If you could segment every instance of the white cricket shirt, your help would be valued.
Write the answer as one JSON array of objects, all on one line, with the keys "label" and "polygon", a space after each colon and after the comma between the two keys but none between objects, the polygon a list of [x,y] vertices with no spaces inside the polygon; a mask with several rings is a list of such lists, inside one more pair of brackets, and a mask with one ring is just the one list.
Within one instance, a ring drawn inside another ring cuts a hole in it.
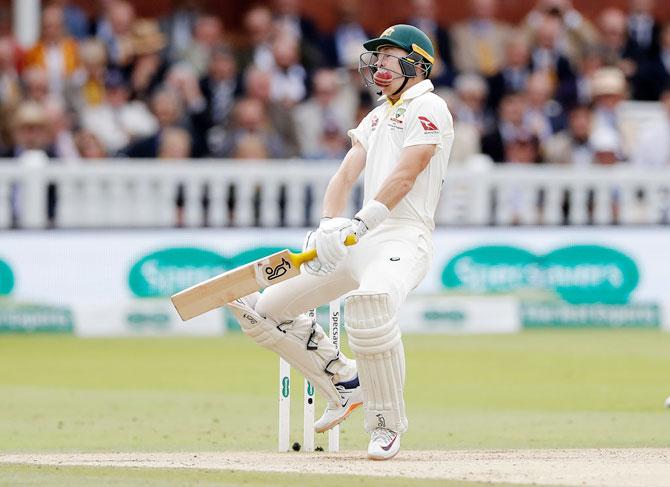
[{"label": "white cricket shirt", "polygon": [[383,183],[396,166],[404,148],[415,145],[426,144],[436,145],[436,151],[428,165],[418,176],[412,189],[391,211],[390,218],[399,219],[409,219],[424,225],[432,231],[435,226],[434,217],[445,175],[454,137],[453,119],[444,100],[433,93],[433,83],[429,80],[423,80],[407,90],[394,105],[383,96],[386,102],[371,111],[361,122],[358,127],[347,132],[354,144],[358,140],[367,151],[364,175],[364,202],[366,203],[377,195]]}]

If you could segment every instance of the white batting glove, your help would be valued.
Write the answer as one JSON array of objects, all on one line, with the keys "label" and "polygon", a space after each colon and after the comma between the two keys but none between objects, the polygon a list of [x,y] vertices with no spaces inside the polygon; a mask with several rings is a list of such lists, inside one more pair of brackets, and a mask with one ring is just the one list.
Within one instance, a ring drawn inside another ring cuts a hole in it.
[{"label": "white batting glove", "polygon": [[313,275],[325,275],[334,271],[339,263],[346,257],[348,250],[344,242],[347,236],[352,233],[351,226],[351,220],[346,218],[323,218],[317,231],[308,233],[305,243],[305,249],[311,249],[315,248],[317,252],[317,258],[311,260],[304,264],[306,271]]}]

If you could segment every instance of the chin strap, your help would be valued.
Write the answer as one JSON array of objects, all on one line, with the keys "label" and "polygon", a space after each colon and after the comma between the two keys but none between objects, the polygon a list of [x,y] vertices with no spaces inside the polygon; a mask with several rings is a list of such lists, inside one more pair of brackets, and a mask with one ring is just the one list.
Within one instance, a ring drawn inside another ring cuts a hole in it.
[{"label": "chin strap", "polygon": [[404,76],[404,80],[402,84],[391,96],[394,96],[401,92],[405,87],[409,79],[409,77],[408,76]]}]

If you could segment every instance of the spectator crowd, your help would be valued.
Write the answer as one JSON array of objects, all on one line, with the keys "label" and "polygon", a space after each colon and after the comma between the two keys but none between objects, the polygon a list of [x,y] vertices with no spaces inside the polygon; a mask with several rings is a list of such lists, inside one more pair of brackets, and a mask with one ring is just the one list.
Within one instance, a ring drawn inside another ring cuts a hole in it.
[{"label": "spectator crowd", "polygon": [[[347,132],[376,104],[375,90],[363,86],[357,71],[363,41],[379,33],[366,31],[359,21],[357,1],[345,0],[337,4],[339,22],[333,32],[323,32],[301,13],[299,0],[280,0],[247,8],[239,32],[226,32],[218,12],[206,12],[197,0],[178,0],[168,15],[160,18],[138,18],[132,2],[124,0],[97,0],[94,11],[85,12],[68,0],[48,1],[42,11],[39,41],[23,50],[5,27],[0,44],[0,156],[13,158],[30,149],[43,149],[51,157],[72,160],[122,157],[173,159],[212,157],[242,159],[288,158],[339,159],[348,148]],[[438,54],[431,78],[437,90],[448,102],[455,120],[456,138],[451,160],[462,165],[483,153],[495,162],[576,164],[582,166],[632,160],[658,167],[670,163],[670,23],[662,24],[653,15],[655,0],[629,0],[627,11],[605,6],[595,19],[587,19],[567,0],[540,0],[518,25],[505,24],[498,16],[504,4],[497,0],[469,0],[471,17],[445,26],[436,17],[436,0],[411,0],[412,17],[398,20],[419,27],[431,37]],[[626,100],[661,101],[661,121],[642,131],[621,108]]]}]

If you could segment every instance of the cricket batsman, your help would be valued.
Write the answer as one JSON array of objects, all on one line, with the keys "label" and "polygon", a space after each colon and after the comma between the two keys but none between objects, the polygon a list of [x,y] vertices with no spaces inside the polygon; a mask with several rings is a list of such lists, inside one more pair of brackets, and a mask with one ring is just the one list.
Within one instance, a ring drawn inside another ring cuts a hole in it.
[{"label": "cricket batsman", "polygon": [[[365,428],[371,436],[368,448],[368,458],[387,461],[399,452],[401,436],[408,428],[404,399],[405,359],[398,317],[399,308],[426,274],[432,259],[432,234],[435,214],[454,138],[452,117],[444,100],[434,94],[429,78],[435,55],[431,41],[421,30],[409,25],[394,25],[363,45],[367,51],[360,56],[359,70],[366,84],[378,86],[382,103],[371,111],[356,128],[347,132],[353,144],[326,189],[320,226],[306,236],[305,249],[316,248],[319,257],[305,264],[299,276],[229,304],[244,332],[260,344],[276,352],[305,375],[329,400],[324,414],[315,424],[316,432],[324,432],[340,423],[358,406],[363,405]],[[355,361],[338,352],[320,326],[308,316],[307,311],[343,295],[345,326]],[[352,218],[342,216],[353,186],[363,171],[364,175],[364,205]],[[343,241],[350,233],[359,237],[356,246],[346,246]]]}]

